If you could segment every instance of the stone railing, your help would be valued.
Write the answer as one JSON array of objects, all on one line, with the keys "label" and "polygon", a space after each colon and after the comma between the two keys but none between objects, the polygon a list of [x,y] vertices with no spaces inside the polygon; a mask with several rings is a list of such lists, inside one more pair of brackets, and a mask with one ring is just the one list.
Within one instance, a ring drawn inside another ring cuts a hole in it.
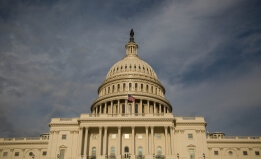
[{"label": "stone railing", "polygon": [[229,139],[244,140],[261,140],[261,137],[255,136],[230,136],[218,137],[214,136],[212,137],[208,136],[207,139]]},{"label": "stone railing", "polygon": [[50,139],[46,137],[47,138],[39,137],[16,137],[12,138],[0,138],[0,141],[25,141],[40,140],[46,140]]},{"label": "stone railing", "polygon": [[156,113],[152,114],[152,113],[147,114],[143,113],[136,113],[128,114],[130,113],[123,114],[125,113],[122,113],[118,114],[81,114],[80,120],[81,118],[96,117],[158,117],[156,116],[165,117],[171,117],[173,116],[172,113]]}]

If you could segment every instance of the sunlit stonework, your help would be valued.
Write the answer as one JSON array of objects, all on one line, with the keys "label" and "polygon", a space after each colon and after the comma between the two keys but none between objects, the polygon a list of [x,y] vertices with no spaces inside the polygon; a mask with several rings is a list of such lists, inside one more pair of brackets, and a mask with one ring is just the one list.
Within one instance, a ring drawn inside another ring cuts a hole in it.
[{"label": "sunlit stonework", "polygon": [[125,46],[126,50],[126,54],[124,58],[112,66],[109,70],[105,80],[98,89],[98,97],[91,106],[91,114],[83,114],[78,118],[53,118],[49,124],[50,128],[50,132],[37,137],[13,138],[0,138],[0,159],[97,159],[202,159],[252,159],[261,158],[261,137],[230,137],[221,132],[211,133],[206,132],[206,123],[203,117],[174,117],[173,108],[165,97],[165,89],[158,79],[156,74],[152,67],[147,63],[139,58],[138,53],[138,46],[134,41],[134,32],[131,30],[129,42]]}]

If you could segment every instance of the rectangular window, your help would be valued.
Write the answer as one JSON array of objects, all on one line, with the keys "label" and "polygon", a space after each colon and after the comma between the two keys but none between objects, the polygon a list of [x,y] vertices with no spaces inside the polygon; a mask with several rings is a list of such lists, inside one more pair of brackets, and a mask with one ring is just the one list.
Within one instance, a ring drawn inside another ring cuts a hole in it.
[{"label": "rectangular window", "polygon": [[138,139],[142,139],[142,134],[138,134]]},{"label": "rectangular window", "polygon": [[93,139],[97,139],[98,137],[98,135],[97,134],[93,134]]},{"label": "rectangular window", "polygon": [[60,155],[59,159],[64,159],[65,154],[65,150],[63,149],[60,150]]},{"label": "rectangular window", "polygon": [[129,134],[124,134],[124,138],[127,139],[129,139]]},{"label": "rectangular window", "polygon": [[218,151],[214,151],[214,155],[218,155]]},{"label": "rectangular window", "polygon": [[191,139],[193,139],[193,134],[188,134],[188,138]]},{"label": "rectangular window", "polygon": [[63,141],[64,140],[65,140],[67,136],[64,134],[62,136]]},{"label": "rectangular window", "polygon": [[46,156],[47,155],[47,151],[43,151],[42,154],[42,156]]},{"label": "rectangular window", "polygon": [[112,139],[116,139],[116,134],[113,134],[111,135]]},{"label": "rectangular window", "polygon": [[8,152],[4,152],[3,155],[3,157],[7,157],[8,156]]},{"label": "rectangular window", "polygon": [[157,133],[156,136],[157,139],[161,139],[161,134],[159,133]]},{"label": "rectangular window", "polygon": [[244,155],[248,155],[247,151],[243,151],[243,155],[246,156]]},{"label": "rectangular window", "polygon": [[15,156],[19,156],[19,152],[15,152]]},{"label": "rectangular window", "polygon": [[255,155],[258,156],[260,155],[259,151],[255,151]]}]

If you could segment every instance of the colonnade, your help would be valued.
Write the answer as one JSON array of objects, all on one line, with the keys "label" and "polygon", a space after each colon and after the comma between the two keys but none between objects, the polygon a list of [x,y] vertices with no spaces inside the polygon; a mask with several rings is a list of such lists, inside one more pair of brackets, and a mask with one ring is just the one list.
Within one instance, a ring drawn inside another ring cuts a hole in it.
[{"label": "colonnade", "polygon": [[92,114],[130,114],[134,115],[141,114],[152,114],[171,113],[171,109],[170,106],[166,105],[163,104],[158,102],[146,100],[147,99],[141,100],[143,99],[136,99],[135,102],[129,102],[128,99],[115,99],[117,100],[106,101],[102,103],[98,103],[97,105],[93,106],[92,110]]},{"label": "colonnade", "polygon": [[[78,155],[86,157],[94,154],[89,154],[89,151],[92,147],[92,145],[88,145],[89,141],[90,131],[92,128],[99,129],[98,140],[99,144],[96,150],[97,156],[102,156],[111,155],[109,151],[108,144],[109,141],[108,138],[110,134],[108,129],[111,127],[103,126],[105,127],[84,127],[80,128],[79,136]],[[136,137],[135,128],[141,128],[139,127],[132,126],[130,127],[120,126],[118,127],[117,128],[118,132],[117,143],[117,148],[115,156],[121,156],[125,153],[123,152],[122,151],[122,140],[123,136],[122,132],[122,128],[131,128],[131,145],[127,145],[130,147],[130,152],[128,152],[132,155],[137,155],[139,154],[135,151],[136,141]],[[157,152],[155,152],[157,146],[155,143],[155,135],[154,130],[157,128],[161,128],[163,127],[145,126],[145,150],[144,155],[157,155]],[[167,126],[163,126],[164,130],[164,139],[165,145],[162,152],[162,155],[174,155],[174,127]],[[170,141],[169,143],[168,136],[170,136]],[[116,127],[112,127],[110,128],[114,128]]]}]

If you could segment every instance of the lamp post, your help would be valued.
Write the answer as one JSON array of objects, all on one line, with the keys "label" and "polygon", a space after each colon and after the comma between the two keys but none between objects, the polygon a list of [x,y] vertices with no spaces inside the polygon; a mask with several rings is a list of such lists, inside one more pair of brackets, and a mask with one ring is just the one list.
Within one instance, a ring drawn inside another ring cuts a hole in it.
[{"label": "lamp post", "polygon": [[179,159],[179,153],[177,153],[177,158]]},{"label": "lamp post", "polygon": [[205,153],[203,153],[203,158],[205,159]]}]

